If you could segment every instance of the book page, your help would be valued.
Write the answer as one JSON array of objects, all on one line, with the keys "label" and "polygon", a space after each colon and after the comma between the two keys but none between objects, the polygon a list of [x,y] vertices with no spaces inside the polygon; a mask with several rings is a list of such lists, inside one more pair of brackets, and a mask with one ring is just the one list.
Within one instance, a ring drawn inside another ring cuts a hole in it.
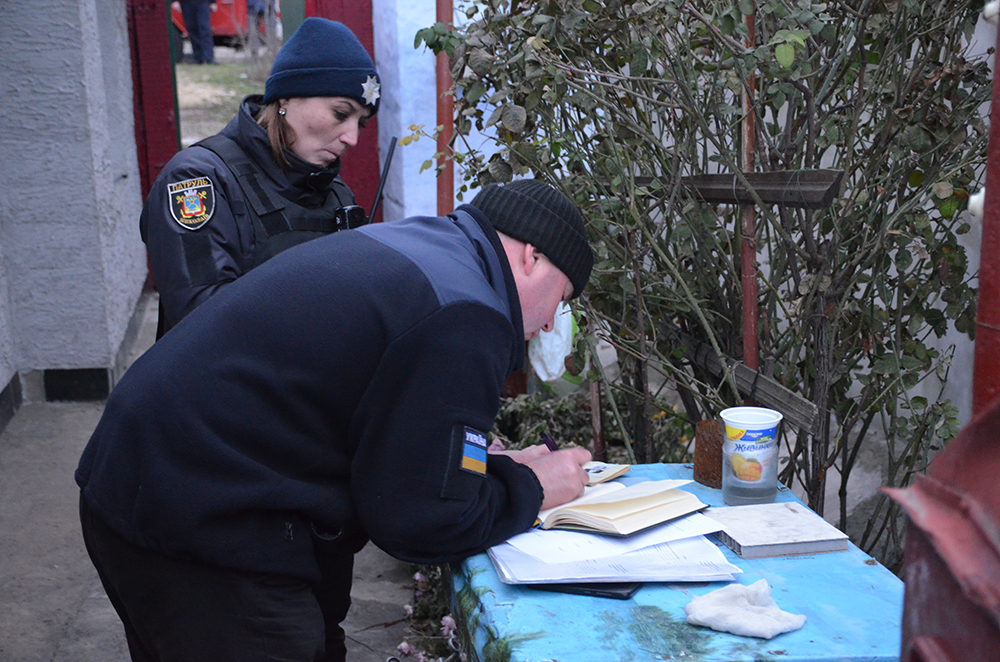
[{"label": "book page", "polygon": [[599,484],[585,487],[583,495],[574,500],[553,508],[542,510],[539,513],[538,518],[544,523],[547,517],[556,511],[571,505],[576,505],[602,499],[615,491],[623,490],[627,487],[619,482],[605,482]]},{"label": "book page", "polygon": [[[707,507],[697,497],[692,494],[676,490],[678,497],[669,499],[650,507],[645,507],[629,513],[606,519],[613,527],[614,531],[622,535],[629,535],[660,523],[669,521]],[[582,513],[573,514],[582,518],[591,517],[601,522],[605,519]],[[572,526],[571,522],[568,518],[565,526]]]},{"label": "book page", "polygon": [[[620,534],[629,533],[698,509],[686,506],[692,502],[698,506],[703,505],[693,494],[676,489],[677,485],[688,484],[687,480],[665,480],[636,483],[620,490],[597,497],[592,495],[547,511],[541,517],[542,527],[547,529],[556,526],[576,526]],[[679,506],[675,510],[670,507],[675,503]]]},{"label": "book page", "polygon": [[645,481],[627,486],[617,482],[606,482],[591,486],[585,487],[584,495],[574,500],[560,506],[540,511],[539,518],[544,524],[551,514],[563,509],[591,503],[614,503],[618,501],[633,499],[667,491],[690,483],[690,480],[664,480],[660,481]]},{"label": "book page", "polygon": [[616,478],[630,471],[632,466],[625,464],[612,464],[596,461],[590,461],[583,465],[584,470],[588,473],[588,485],[595,485],[602,482]]},{"label": "book page", "polygon": [[602,499],[582,504],[564,506],[554,513],[555,518],[564,513],[583,513],[607,519],[616,519],[637,514],[650,509],[657,508],[670,503],[682,501],[691,498],[692,494],[679,490],[671,489],[664,492],[655,491],[650,493],[627,495],[623,493],[613,495],[606,500]]}]

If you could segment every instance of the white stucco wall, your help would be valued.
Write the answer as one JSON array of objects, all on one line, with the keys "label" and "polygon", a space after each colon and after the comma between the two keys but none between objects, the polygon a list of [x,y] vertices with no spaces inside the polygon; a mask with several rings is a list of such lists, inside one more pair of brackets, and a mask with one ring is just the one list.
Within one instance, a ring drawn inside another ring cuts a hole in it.
[{"label": "white stucco wall", "polygon": [[22,371],[49,369],[109,367],[121,342],[145,279],[145,254],[135,226],[141,205],[133,128],[130,63],[125,0],[53,0],[4,4],[5,29],[0,30],[0,94],[0,153],[0,246],[4,278],[0,280],[0,383],[6,383],[11,369]]},{"label": "white stucco wall", "polygon": [[112,359],[118,350],[141,293],[147,274],[146,250],[139,235],[138,220],[142,205],[141,187],[136,150],[131,61],[125,0],[92,0],[97,8],[97,23],[100,51],[91,63],[91,71],[100,76],[102,84],[93,85],[94,97],[101,91],[105,104],[102,113],[92,113],[92,126],[104,121],[106,129],[106,142],[101,145],[99,161],[95,150],[95,170],[100,173],[95,182],[98,214],[94,220],[100,233],[104,282],[104,313],[108,332],[105,339],[107,356]]},{"label": "white stucco wall", "polygon": [[[975,357],[975,344],[963,333],[950,330],[945,336],[939,339],[932,337],[928,340],[928,344],[934,346],[944,355],[953,347],[954,353],[948,383],[943,392],[943,397],[950,400],[959,410],[959,419],[967,424],[972,417],[973,376]],[[968,273],[973,274],[979,271],[982,235],[982,224],[967,211],[962,213],[973,228],[969,233],[959,238],[967,252],[968,262]],[[995,55],[987,55],[989,50],[997,43],[997,28],[980,18],[974,33],[971,38],[971,51],[973,55],[987,57],[992,72],[994,68]],[[921,385],[917,392],[931,399],[937,399],[940,386],[936,379],[932,378]],[[990,103],[983,105],[982,112],[984,117],[989,117]],[[985,173],[979,178],[985,183]],[[978,280],[974,283],[978,288]]]},{"label": "white stucco wall", "polygon": [[[16,366],[13,359],[12,342],[12,334],[10,326],[9,309],[9,294],[7,273],[2,254],[3,243],[2,236],[0,236],[0,388],[9,383],[16,371]],[[4,217],[5,196],[0,190],[0,220]]]},{"label": "white stucco wall", "polygon": [[[435,56],[425,47],[414,49],[416,31],[435,24],[436,9],[434,0],[399,2],[395,0],[373,0],[374,47],[376,64],[385,90],[378,116],[380,162],[384,164],[392,137],[400,138],[410,134],[410,125],[422,125],[428,134],[432,134],[436,123]],[[382,205],[384,220],[389,221],[416,215],[435,215],[437,207],[437,184],[433,169],[420,172],[420,166],[436,152],[434,141],[425,137],[407,146],[397,145],[385,189]]]}]

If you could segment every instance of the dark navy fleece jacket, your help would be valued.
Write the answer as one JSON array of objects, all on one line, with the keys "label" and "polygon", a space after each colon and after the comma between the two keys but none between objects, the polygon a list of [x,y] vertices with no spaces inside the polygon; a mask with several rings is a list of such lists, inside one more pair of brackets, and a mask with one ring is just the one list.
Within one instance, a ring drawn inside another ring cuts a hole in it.
[{"label": "dark navy fleece jacket", "polygon": [[419,217],[337,233],[288,250],[229,285],[185,318],[134,364],[113,391],[75,474],[87,502],[104,521],[133,544],[221,567],[318,578],[310,530],[313,524],[340,536],[328,544],[332,551],[355,552],[370,538],[389,554],[411,562],[440,563],[476,553],[530,527],[542,502],[542,490],[532,471],[504,457],[490,457],[484,471],[468,459],[467,435],[490,430],[506,376],[522,364],[524,344],[519,302],[508,262],[495,232],[477,209],[466,205],[447,218]]}]

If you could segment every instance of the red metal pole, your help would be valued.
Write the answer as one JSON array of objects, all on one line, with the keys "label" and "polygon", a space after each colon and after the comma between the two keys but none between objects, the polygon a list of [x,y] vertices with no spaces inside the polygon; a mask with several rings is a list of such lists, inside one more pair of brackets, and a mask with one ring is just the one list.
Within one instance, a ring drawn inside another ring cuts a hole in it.
[{"label": "red metal pole", "polygon": [[[1000,395],[1000,263],[995,256],[1000,255],[1000,78],[995,65],[991,109],[991,121],[988,152],[980,260],[973,384],[973,415],[983,411]],[[997,47],[1000,48],[1000,32],[998,32]]]},{"label": "red metal pole", "polygon": [[[437,152],[442,155],[449,152],[454,130],[453,97],[450,91],[452,84],[448,55],[442,51],[436,57],[436,92],[437,96],[436,119],[437,125],[442,127],[437,139]],[[441,155],[438,159],[439,172],[437,179],[437,213],[440,217],[454,210],[454,171],[453,162]],[[451,27],[453,23],[454,12],[452,0],[436,0],[436,21]]]},{"label": "red metal pole", "polygon": [[[744,205],[741,210],[741,272],[743,339],[743,363],[750,368],[756,371],[759,363],[758,328],[758,304],[756,246],[754,211],[754,205]],[[754,72],[750,72],[743,93],[743,103],[744,117],[742,123],[742,172],[747,173],[754,171],[755,131],[754,101],[756,85]],[[750,48],[755,48],[755,12],[745,17],[745,23],[748,29],[747,43]]]}]

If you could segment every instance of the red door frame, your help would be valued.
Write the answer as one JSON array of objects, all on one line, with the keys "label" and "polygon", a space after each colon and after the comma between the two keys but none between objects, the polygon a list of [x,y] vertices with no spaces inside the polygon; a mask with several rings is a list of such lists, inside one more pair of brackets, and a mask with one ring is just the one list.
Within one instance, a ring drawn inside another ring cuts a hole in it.
[{"label": "red door frame", "polygon": [[[347,153],[342,166],[341,175],[354,193],[358,204],[370,212],[377,192],[380,169],[378,147],[378,130],[377,116],[369,122],[361,133],[357,144]],[[338,21],[350,28],[374,60],[374,48],[372,10],[371,0],[305,0],[305,17],[315,16]],[[374,218],[376,223],[382,220],[382,205]]]},{"label": "red door frame", "polygon": [[170,158],[180,149],[180,141],[175,78],[170,52],[167,5],[164,0],[127,0],[127,13],[132,70],[134,127],[140,176],[142,199],[146,197],[154,180]]},{"label": "red door frame", "polygon": [[[990,128],[986,167],[984,212],[980,250],[979,287],[974,354],[972,411],[974,415],[986,411],[1000,396],[1000,260],[996,259],[1000,251],[1000,122],[993,121]],[[1000,68],[995,68],[991,102],[991,115],[994,119],[1000,116]],[[1000,47],[1000,32],[998,32],[995,45]]]},{"label": "red door frame", "polygon": [[[127,0],[127,22],[132,67],[134,130],[140,179],[141,197],[144,201],[154,181],[171,157],[179,151],[181,144],[174,68],[170,50],[167,5],[166,0]],[[147,287],[153,287],[151,270],[147,269]]]}]

